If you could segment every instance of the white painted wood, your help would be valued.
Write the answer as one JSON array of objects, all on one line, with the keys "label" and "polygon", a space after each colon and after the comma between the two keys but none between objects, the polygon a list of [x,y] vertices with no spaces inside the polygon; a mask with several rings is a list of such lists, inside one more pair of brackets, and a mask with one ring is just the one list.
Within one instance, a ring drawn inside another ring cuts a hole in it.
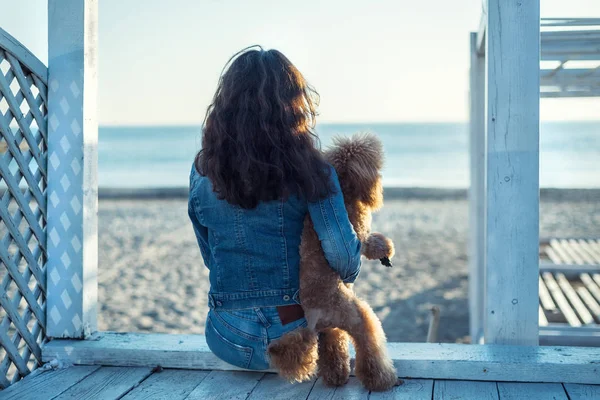
[{"label": "white painted wood", "polygon": [[0,27],[0,47],[20,60],[25,67],[35,74],[47,85],[47,76],[48,74],[46,66],[22,44]]},{"label": "white painted wood", "polygon": [[538,343],[538,309],[539,219],[539,115],[540,9],[539,0],[522,1],[512,0],[488,0],[486,40],[486,95],[487,101],[486,134],[486,309],[484,334],[486,343],[534,345]]},{"label": "white painted wood", "polygon": [[80,366],[35,373],[14,384],[8,388],[0,392],[0,397],[4,400],[39,400],[41,394],[50,399],[62,393],[78,383],[100,368],[99,366]]},{"label": "white painted wood", "polygon": [[573,250],[577,252],[584,262],[586,264],[596,264],[596,261],[594,260],[593,253],[583,246],[582,245],[579,241],[570,238],[569,243]]},{"label": "white painted wood", "polygon": [[460,381],[453,381],[439,380],[435,382],[433,400],[448,400],[452,399],[471,400],[499,400],[497,387],[495,382],[482,382]]},{"label": "white painted wood", "polygon": [[584,287],[578,287],[576,290],[577,293],[582,300],[590,311],[590,312],[594,317],[597,322],[600,323],[600,306],[588,290]]},{"label": "white painted wood", "polygon": [[546,327],[540,327],[540,345],[563,346],[582,346],[580,347],[591,346],[598,347],[598,343],[600,343],[600,329],[592,326],[586,327],[556,326],[558,324],[550,324]]},{"label": "white painted wood", "polygon": [[48,128],[49,132],[48,155],[48,219],[46,228],[48,233],[48,262],[47,333],[49,337],[82,338],[97,330],[97,141],[97,115],[96,107],[97,85],[97,0],[48,0],[48,44],[49,48],[48,107]]},{"label": "white painted wood", "polygon": [[308,400],[331,400],[335,392],[335,388],[327,386],[323,383],[322,379],[317,379],[317,380],[312,389],[307,399]]},{"label": "white painted wood", "polygon": [[[409,374],[411,378],[531,382],[553,382],[559,378],[561,382],[576,383],[598,383],[599,376],[596,361],[600,359],[600,348],[541,347],[533,346],[474,345],[417,343],[388,343],[388,352],[401,376]],[[105,333],[97,333],[87,340],[53,340],[44,346],[42,356],[45,362],[55,359],[76,365],[95,364],[111,366],[152,366],[159,365],[168,368],[240,370],[217,359],[210,351],[202,335],[139,334]]]},{"label": "white painted wood", "polygon": [[369,399],[372,400],[431,400],[433,396],[433,389],[434,381],[432,380],[416,379],[404,379],[402,385],[397,386],[386,392],[371,392]]},{"label": "white painted wood", "polygon": [[580,275],[580,277],[584,285],[595,298],[599,303],[600,301],[600,285],[599,287],[594,281],[589,274],[585,273],[584,273]]},{"label": "white painted wood", "polygon": [[145,367],[139,367],[135,368],[129,367],[102,367],[80,382],[58,396],[54,400],[76,400],[81,399],[92,400],[115,399],[119,398],[129,391],[152,373],[151,368]]},{"label": "white painted wood", "polygon": [[501,400],[520,400],[524,399],[531,400],[569,400],[561,383],[518,383],[498,382],[498,392]]},{"label": "white painted wood", "polygon": [[167,369],[153,374],[122,398],[122,400],[161,400],[165,399],[174,400],[183,400],[204,380],[209,373],[207,371],[171,369]]},{"label": "white painted wood", "polygon": [[485,284],[484,277],[485,253],[485,150],[485,61],[478,51],[477,43],[478,35],[472,32],[471,37],[470,66],[470,123],[469,127],[470,153],[469,221],[469,313],[470,335],[473,341],[482,336],[483,330],[484,308],[484,288]]},{"label": "white painted wood", "polygon": [[578,242],[593,258],[596,263],[600,264],[600,245],[598,240],[578,240]]},{"label": "white painted wood", "polygon": [[568,394],[570,400],[593,400],[600,399],[600,385],[590,385],[568,384],[564,384],[564,388]]},{"label": "white painted wood", "polygon": [[245,400],[265,374],[256,372],[224,371],[213,371],[188,395],[187,400],[225,399],[236,400]]},{"label": "white painted wood", "polygon": [[247,400],[261,400],[265,399],[274,400],[306,400],[316,382],[314,380],[297,384],[291,384],[276,374],[266,374],[252,391]]},{"label": "white painted wood", "polygon": [[332,400],[368,400],[369,396],[369,391],[362,386],[356,377],[351,377],[349,381],[345,386],[337,387],[331,399]]},{"label": "white painted wood", "polygon": [[538,310],[539,318],[539,325],[540,327],[549,325],[548,324],[548,321],[545,315],[544,311],[541,306],[540,306]]},{"label": "white painted wood", "polygon": [[543,276],[545,282],[556,303],[570,325],[574,327],[578,327],[581,326],[581,322],[574,311],[561,290],[558,284],[551,273],[545,272]]},{"label": "white painted wood", "polygon": [[570,264],[580,264],[575,261],[562,245],[560,241],[558,240],[551,240],[550,244],[552,248],[561,258],[565,263]]},{"label": "white painted wood", "polygon": [[555,252],[553,248],[549,245],[545,247],[545,251],[548,256],[553,263],[557,264],[561,264],[564,262],[563,260],[557,252]]},{"label": "white painted wood", "polygon": [[541,18],[541,26],[558,26],[562,27],[569,26],[589,26],[600,25],[600,18]]},{"label": "white painted wood", "polygon": [[553,300],[543,280],[540,275],[538,280],[539,292],[540,301],[544,309],[550,312],[554,312],[558,311],[556,305]]},{"label": "white painted wood", "polygon": [[596,265],[589,265],[567,264],[540,264],[540,272],[548,272],[555,273],[560,272],[564,274],[569,278],[578,276],[581,274],[587,274],[596,272],[600,270],[600,266]]},{"label": "white painted wood", "polygon": [[559,285],[563,292],[566,296],[576,312],[580,320],[586,325],[595,323],[592,316],[564,275],[565,274],[560,273],[556,273],[556,278]]},{"label": "white painted wood", "polygon": [[486,13],[487,6],[487,2],[482,0],[482,12],[480,18],[478,30],[475,34],[475,48],[477,52],[480,56],[485,56],[485,44],[486,36],[485,38],[487,27],[487,11]]},{"label": "white painted wood", "polygon": [[581,98],[596,97],[600,97],[600,90],[590,90],[588,91],[563,91],[555,93],[556,92],[542,92],[541,95],[542,98]]}]

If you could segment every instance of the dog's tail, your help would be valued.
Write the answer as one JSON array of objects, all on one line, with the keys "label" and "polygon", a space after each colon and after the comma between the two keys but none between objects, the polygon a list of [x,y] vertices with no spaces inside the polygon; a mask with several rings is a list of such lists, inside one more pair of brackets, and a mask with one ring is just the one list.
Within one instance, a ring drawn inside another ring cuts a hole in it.
[{"label": "dog's tail", "polygon": [[270,343],[267,350],[270,360],[271,367],[279,371],[279,375],[291,382],[302,382],[310,380],[316,375],[318,354],[317,337],[317,333],[308,328],[300,328],[285,334],[280,338]]}]

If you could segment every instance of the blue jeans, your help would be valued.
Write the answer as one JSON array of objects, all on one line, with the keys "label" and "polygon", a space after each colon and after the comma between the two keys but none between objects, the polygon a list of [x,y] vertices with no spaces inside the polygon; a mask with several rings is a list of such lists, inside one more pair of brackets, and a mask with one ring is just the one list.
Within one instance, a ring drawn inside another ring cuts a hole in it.
[{"label": "blue jeans", "polygon": [[217,357],[226,362],[241,368],[256,370],[269,369],[269,361],[267,353],[267,347],[270,342],[280,337],[285,333],[307,325],[305,317],[282,326],[276,307],[266,307],[236,310],[220,310],[210,309],[207,318],[205,332],[206,340],[210,349]]}]

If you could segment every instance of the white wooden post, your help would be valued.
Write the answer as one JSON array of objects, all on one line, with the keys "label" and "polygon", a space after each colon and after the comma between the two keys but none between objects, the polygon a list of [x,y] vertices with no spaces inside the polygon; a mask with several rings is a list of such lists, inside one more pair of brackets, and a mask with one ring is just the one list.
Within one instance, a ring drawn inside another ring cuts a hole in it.
[{"label": "white wooden post", "polygon": [[469,299],[470,333],[472,343],[477,343],[483,335],[485,271],[484,267],[485,231],[485,106],[485,59],[478,51],[478,38],[477,33],[471,33],[470,68],[470,177],[469,204],[469,220],[470,224],[469,233]]},{"label": "white wooden post", "polygon": [[48,155],[48,211],[47,230],[48,234],[47,305],[47,333],[49,337],[82,338],[96,331],[97,285],[97,127],[96,104],[97,80],[97,0],[48,0],[48,44],[49,48],[48,85],[48,128],[49,132]]},{"label": "white wooden post", "polygon": [[486,268],[486,280],[484,332],[486,343],[538,345],[539,190],[539,71],[540,49],[540,0],[488,0],[488,9],[486,40],[486,93],[487,103],[486,126]]}]

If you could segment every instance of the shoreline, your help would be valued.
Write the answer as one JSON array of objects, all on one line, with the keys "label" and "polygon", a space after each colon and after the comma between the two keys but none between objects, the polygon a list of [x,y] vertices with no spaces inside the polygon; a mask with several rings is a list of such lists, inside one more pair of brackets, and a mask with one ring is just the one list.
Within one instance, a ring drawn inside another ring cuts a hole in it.
[{"label": "shoreline", "polygon": [[[188,199],[188,187],[158,187],[156,188],[100,188],[98,194],[99,200],[141,200],[184,199]],[[416,187],[384,187],[384,195],[386,200],[464,200],[468,198],[468,189],[464,188],[438,188]],[[540,188],[540,200],[545,201],[600,201],[600,188]],[[1,196],[4,190],[0,190]]]}]

